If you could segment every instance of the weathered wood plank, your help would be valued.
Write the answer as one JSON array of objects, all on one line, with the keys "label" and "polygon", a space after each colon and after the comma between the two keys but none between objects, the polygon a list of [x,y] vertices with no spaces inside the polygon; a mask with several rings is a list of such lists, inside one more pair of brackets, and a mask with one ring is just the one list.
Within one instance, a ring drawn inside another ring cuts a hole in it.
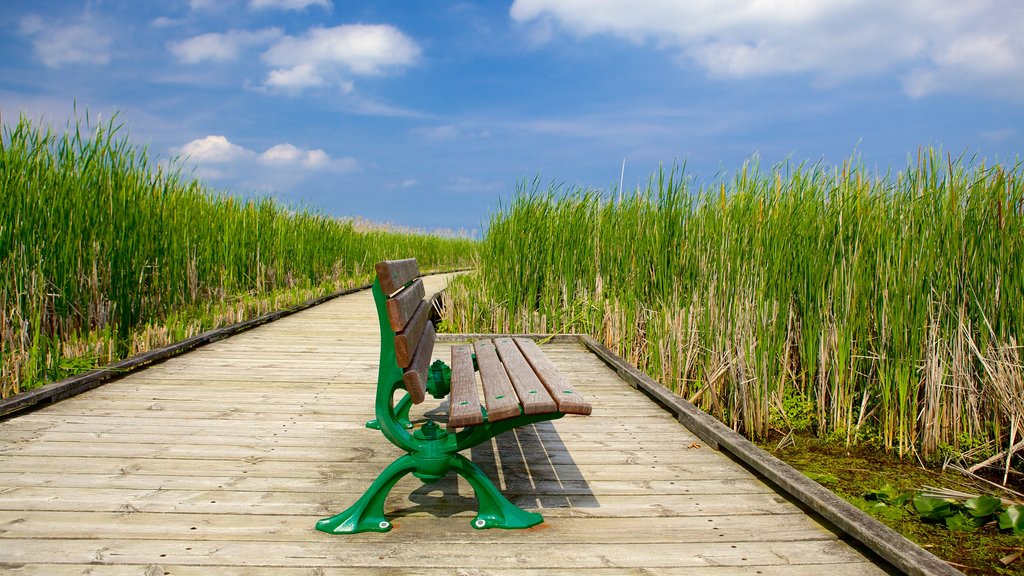
[{"label": "weathered wood plank", "polygon": [[451,391],[449,397],[449,414],[448,423],[450,427],[455,428],[478,425],[483,423],[483,415],[481,410],[476,373],[473,366],[472,353],[472,347],[468,345],[461,345],[451,347]]},{"label": "weathered wood plank", "polygon": [[474,341],[474,347],[483,388],[488,420],[493,422],[521,415],[520,402],[498,357],[493,342],[488,340]]},{"label": "weathered wood plank", "polygon": [[435,330],[432,324],[428,323],[411,362],[405,370],[403,379],[414,404],[420,404],[425,398],[426,388],[428,381],[428,371],[434,346]]},{"label": "weathered wood plank", "polygon": [[404,259],[379,262],[375,266],[376,273],[382,289],[386,295],[392,294],[404,286],[410,281],[420,276],[420,272],[416,259]]},{"label": "weathered wood plank", "polygon": [[414,353],[423,335],[430,316],[430,303],[421,299],[420,304],[402,331],[395,336],[394,342],[397,362],[400,367],[405,368],[409,366],[412,361]]},{"label": "weathered wood plank", "polygon": [[388,299],[386,303],[386,308],[391,328],[396,332],[402,331],[416,310],[423,302],[425,294],[425,290],[424,285],[421,279],[417,279],[415,282],[392,298]]},{"label": "weathered wood plank", "polygon": [[554,399],[558,404],[559,409],[562,413],[589,415],[592,410],[591,404],[585,400],[565,378],[544,354],[532,339],[516,338],[515,341],[541,380],[548,389]]},{"label": "weathered wood plank", "polygon": [[508,338],[497,338],[493,340],[497,352],[522,405],[524,414],[543,414],[557,411],[557,406],[545,387],[541,382],[512,339]]}]

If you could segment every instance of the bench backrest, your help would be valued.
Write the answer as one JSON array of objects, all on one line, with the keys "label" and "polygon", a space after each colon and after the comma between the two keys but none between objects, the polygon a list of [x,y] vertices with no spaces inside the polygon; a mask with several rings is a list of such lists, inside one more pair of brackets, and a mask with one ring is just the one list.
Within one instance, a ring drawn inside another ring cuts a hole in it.
[{"label": "bench backrest", "polygon": [[429,367],[435,341],[435,329],[431,321],[431,302],[424,299],[425,291],[416,259],[405,259],[380,262],[376,264],[377,281],[374,292],[379,314],[385,314],[387,319],[381,317],[381,363],[390,362],[388,350],[393,347],[394,361],[402,372],[402,378],[412,402],[418,405],[425,399]]}]

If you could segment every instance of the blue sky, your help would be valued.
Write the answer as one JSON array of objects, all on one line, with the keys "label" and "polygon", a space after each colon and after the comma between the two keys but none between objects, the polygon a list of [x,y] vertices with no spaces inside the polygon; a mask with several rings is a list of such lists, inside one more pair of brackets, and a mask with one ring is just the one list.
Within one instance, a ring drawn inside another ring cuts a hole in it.
[{"label": "blue sky", "polygon": [[118,110],[134,141],[161,158],[187,154],[189,168],[215,188],[241,195],[265,195],[332,213],[425,228],[477,229],[520,180],[535,178],[607,189],[618,185],[623,161],[627,189],[645,181],[658,166],[685,162],[690,176],[703,183],[734,171],[755,154],[767,165],[787,159],[840,162],[856,152],[869,167],[900,168],[924,144],[1012,164],[1024,146],[1024,3],[1014,0],[525,0],[498,2],[275,0],[50,1],[5,0],[0,16],[0,113],[7,124],[23,113],[62,128],[77,107],[104,118]]}]

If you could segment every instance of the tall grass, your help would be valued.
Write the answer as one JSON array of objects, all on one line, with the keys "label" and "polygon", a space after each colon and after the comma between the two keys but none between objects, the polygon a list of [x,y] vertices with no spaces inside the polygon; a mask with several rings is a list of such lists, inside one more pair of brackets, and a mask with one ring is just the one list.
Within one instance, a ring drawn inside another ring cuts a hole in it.
[{"label": "tall grass", "polygon": [[474,256],[477,244],[471,240],[354,229],[353,224],[310,212],[293,212],[269,199],[245,200],[211,193],[177,167],[150,162],[145,149],[134,148],[116,120],[94,127],[79,121],[60,134],[22,118],[16,124],[3,126],[0,149],[0,396],[5,397],[75,371],[192,334],[216,324],[238,320],[323,293],[367,281],[377,259],[416,256],[425,270],[456,267]]},{"label": "tall grass", "polygon": [[490,218],[477,275],[458,279],[450,288],[445,321],[455,331],[589,332],[686,398],[748,436],[763,437],[773,430],[812,430],[819,435],[848,442],[871,439],[902,453],[934,454],[942,448],[961,449],[990,439],[1003,442],[1024,423],[1024,388],[1018,343],[1024,331],[1024,175],[1021,165],[988,167],[926,150],[902,173],[876,175],[857,165],[779,166],[765,172],[749,163],[730,181],[694,189],[681,171],[659,172],[642,191],[622,197],[556,185],[545,191],[524,184],[510,204]]}]

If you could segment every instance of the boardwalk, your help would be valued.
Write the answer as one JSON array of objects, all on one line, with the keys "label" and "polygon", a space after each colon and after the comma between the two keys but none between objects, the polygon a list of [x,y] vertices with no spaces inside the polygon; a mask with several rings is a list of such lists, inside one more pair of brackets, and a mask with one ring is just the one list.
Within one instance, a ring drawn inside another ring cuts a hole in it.
[{"label": "boardwalk", "polygon": [[[211,345],[57,404],[0,422],[0,574],[79,574],[145,575],[480,574],[689,574],[842,575],[884,573],[870,560],[722,453],[710,449],[578,344],[545,344],[549,356],[594,402],[593,417],[571,417],[506,434],[471,455],[513,501],[543,513],[548,522],[526,531],[475,531],[469,526],[475,507],[471,489],[453,478],[427,486],[408,476],[394,490],[386,508],[397,528],[392,533],[333,536],[312,530],[316,519],[345,509],[399,452],[376,431],[362,427],[372,413],[378,339],[371,295],[363,291]],[[439,343],[434,355],[445,359],[449,348]],[[432,277],[427,291],[443,285],[443,278]]]}]

